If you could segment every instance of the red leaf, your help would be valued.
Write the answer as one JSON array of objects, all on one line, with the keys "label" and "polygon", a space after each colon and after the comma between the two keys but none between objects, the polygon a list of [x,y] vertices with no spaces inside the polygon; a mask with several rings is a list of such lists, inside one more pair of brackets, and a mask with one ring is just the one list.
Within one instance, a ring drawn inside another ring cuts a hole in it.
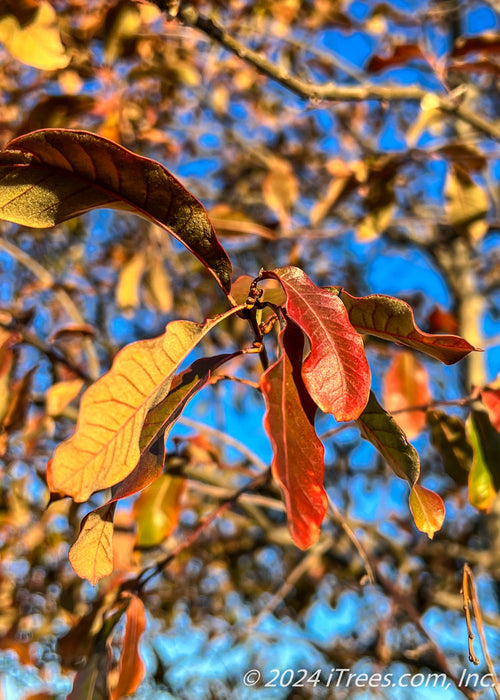
[{"label": "red leaf", "polygon": [[119,664],[119,672],[118,683],[111,693],[111,700],[117,700],[133,694],[138,687],[145,673],[145,667],[138,651],[138,646],[140,639],[146,628],[146,621],[144,605],[140,599],[134,595],[131,599],[126,612],[126,624]]},{"label": "red leaf", "polygon": [[226,292],[231,288],[231,264],[217,237],[203,206],[176,178],[159,163],[131,152],[110,140],[85,131],[58,129],[43,129],[14,139],[0,153],[0,218],[34,228],[47,228],[96,208],[103,207],[131,211],[161,226],[191,250],[212,273]]},{"label": "red leaf", "polygon": [[484,405],[486,406],[491,424],[500,433],[500,389],[495,389],[487,387],[484,387],[481,392],[481,399]]},{"label": "red leaf", "polygon": [[332,413],[339,422],[355,419],[361,414],[368,400],[370,387],[370,373],[361,337],[351,325],[345,308],[341,301],[328,291],[314,285],[301,269],[294,267],[284,267],[263,274],[263,278],[274,277],[279,279],[287,295],[286,308],[288,315],[297,323],[307,336],[312,350],[303,363],[302,374],[306,388],[319,408],[326,413]]},{"label": "red leaf", "polygon": [[454,335],[434,335],[423,332],[416,325],[411,307],[404,301],[394,297],[376,294],[365,297],[354,297],[340,287],[327,287],[330,292],[340,297],[348,312],[351,323],[360,333],[369,334],[413,348],[425,353],[449,365],[459,361],[476,349],[464,339]]},{"label": "red leaf", "polygon": [[481,35],[470,37],[460,37],[456,42],[451,54],[452,57],[460,57],[473,52],[479,52],[482,54],[495,54],[500,53],[500,35],[493,33],[485,33]]},{"label": "red leaf", "polygon": [[301,367],[304,339],[303,335],[295,324],[289,322],[279,337],[284,354],[263,374],[260,383],[267,407],[264,425],[273,446],[272,471],[284,494],[289,527],[292,538],[298,547],[305,549],[315,542],[319,536],[320,527],[325,515],[327,500],[323,486],[324,468],[324,448],[316,434],[314,426],[316,407],[305,388],[301,375]]}]

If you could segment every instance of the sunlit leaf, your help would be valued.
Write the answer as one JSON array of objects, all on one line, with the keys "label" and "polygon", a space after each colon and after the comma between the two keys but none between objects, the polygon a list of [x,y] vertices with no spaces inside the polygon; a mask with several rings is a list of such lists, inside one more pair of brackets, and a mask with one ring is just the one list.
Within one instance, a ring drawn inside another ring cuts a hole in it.
[{"label": "sunlit leaf", "polygon": [[236,311],[232,309],[202,325],[186,321],[174,321],[168,324],[165,334],[153,339],[133,343],[118,353],[109,372],[89,388],[82,397],[78,422],[75,434],[58,447],[47,470],[47,478],[51,491],[70,496],[78,502],[86,501],[91,493],[116,484],[128,476],[136,466],[141,455],[140,439],[147,413],[167,396],[170,389],[174,372],[189,353],[214,326]]},{"label": "sunlit leaf", "polygon": [[409,501],[412,514],[417,528],[421,531],[427,534],[431,540],[435,533],[441,529],[445,516],[445,509],[444,504],[440,496],[434,492],[416,483],[411,491]]},{"label": "sunlit leaf", "polygon": [[152,303],[157,310],[164,314],[168,313],[172,310],[173,304],[173,292],[169,276],[166,271],[162,259],[156,256],[150,256],[146,273],[145,282],[151,298]]},{"label": "sunlit leaf", "polygon": [[144,490],[134,504],[133,512],[138,526],[137,542],[138,546],[151,547],[156,546],[166,539],[176,526],[181,509],[181,499],[185,489],[186,479],[166,474],[162,474]]},{"label": "sunlit leaf", "polygon": [[481,401],[477,400],[471,405],[471,413],[466,423],[466,434],[473,451],[473,458],[472,465],[469,475],[469,500],[471,504],[480,510],[488,512],[491,508],[497,492],[500,488],[500,435],[490,422],[488,411]]},{"label": "sunlit leaf", "polygon": [[409,411],[403,410],[413,406],[427,405],[432,399],[427,371],[417,360],[412,352],[404,350],[395,356],[383,379],[382,392],[383,402],[389,412],[398,412],[396,420],[410,440],[417,435],[426,427],[426,410]]},{"label": "sunlit leaf", "polygon": [[83,380],[78,379],[59,382],[57,382],[48,388],[46,395],[46,410],[48,415],[54,417],[60,415],[64,410],[76,397],[80,391],[83,385]]},{"label": "sunlit leaf", "polygon": [[145,269],[146,263],[146,259],[144,251],[139,251],[120,269],[117,286],[116,285],[115,295],[117,306],[121,309],[137,309],[140,305],[140,285]]},{"label": "sunlit leaf", "polygon": [[472,464],[473,452],[471,446],[467,441],[464,422],[458,417],[439,411],[427,411],[427,420],[431,428],[430,433],[432,443],[438,451],[443,463],[446,473],[450,476],[459,484],[463,485],[467,484],[470,469]]},{"label": "sunlit leaf", "polygon": [[500,433],[500,389],[496,388],[484,387],[481,391],[481,399],[488,412],[490,421],[493,427]]},{"label": "sunlit leaf", "polygon": [[472,180],[467,171],[455,165],[448,173],[445,185],[446,209],[449,224],[459,230],[467,232],[473,241],[477,241],[481,239],[488,229],[488,223],[485,218],[489,207],[488,198],[484,189]]},{"label": "sunlit leaf", "polygon": [[111,503],[90,512],[83,520],[78,538],[69,550],[69,560],[74,570],[80,577],[88,579],[93,586],[98,580],[112,573],[113,567],[112,537],[113,533],[113,517],[116,504]]},{"label": "sunlit leaf", "polygon": [[121,649],[118,672],[118,682],[111,692],[111,700],[119,700],[134,693],[143,679],[145,672],[145,666],[139,653],[138,646],[141,638],[146,628],[146,620],[144,604],[137,596],[132,595],[126,611],[125,631]]},{"label": "sunlit leaf", "polygon": [[392,297],[378,294],[365,297],[354,297],[340,287],[327,287],[333,294],[338,295],[346,307],[351,323],[360,333],[373,335],[388,340],[416,349],[442,361],[446,364],[452,364],[462,359],[472,351],[476,349],[465,340],[457,336],[451,335],[429,334],[422,331],[416,325],[411,307],[405,301]]},{"label": "sunlit leaf", "polygon": [[212,273],[225,291],[230,289],[231,265],[217,238],[203,206],[159,163],[135,154],[107,139],[85,131],[46,129],[19,137],[8,144],[0,154],[0,218],[27,226],[38,228],[50,227],[95,208],[104,207],[133,212],[161,226],[191,250]]},{"label": "sunlit leaf", "polygon": [[263,193],[266,203],[277,215],[284,230],[289,229],[290,213],[297,199],[299,192],[299,187],[297,178],[290,163],[282,158],[276,157],[272,157],[269,161],[269,170],[263,182]]},{"label": "sunlit leaf", "polygon": [[420,464],[417,452],[409,442],[404,432],[394,419],[378,402],[373,392],[370,392],[370,396],[367,406],[356,421],[362,436],[371,442],[397,476],[408,481],[411,487],[418,481],[420,470]]},{"label": "sunlit leaf", "polygon": [[16,16],[10,15],[0,17],[0,40],[11,55],[20,61],[35,68],[50,71],[65,68],[69,62],[69,58],[61,41],[58,25],[56,12],[50,4],[42,0],[36,12],[28,23],[22,26]]},{"label": "sunlit leaf", "polygon": [[308,337],[311,349],[303,364],[302,374],[306,387],[317,406],[326,413],[332,413],[338,421],[345,421],[357,418],[364,408],[368,400],[370,384],[370,373],[361,337],[351,325],[344,305],[335,296],[313,284],[303,271],[295,267],[286,267],[263,273],[264,278],[275,277],[281,282],[287,295],[286,308],[288,314],[301,328]]},{"label": "sunlit leaf", "polygon": [[321,524],[325,516],[327,500],[323,485],[324,469],[324,448],[315,431],[314,424],[316,406],[309,396],[301,377],[301,365],[304,340],[301,331],[290,321],[280,335],[282,356],[262,374],[260,383],[266,403],[264,425],[273,447],[272,472],[284,495],[289,528],[293,540],[298,547],[305,549],[318,540]]}]

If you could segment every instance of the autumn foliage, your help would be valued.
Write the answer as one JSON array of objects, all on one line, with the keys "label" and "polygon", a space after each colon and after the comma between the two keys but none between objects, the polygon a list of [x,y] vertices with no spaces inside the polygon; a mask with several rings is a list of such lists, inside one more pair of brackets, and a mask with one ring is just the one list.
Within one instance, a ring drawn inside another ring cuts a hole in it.
[{"label": "autumn foliage", "polygon": [[[482,352],[477,333],[469,337],[467,323],[435,307],[424,332],[415,321],[423,315],[400,297],[344,288],[346,275],[308,272],[308,257],[297,243],[308,238],[294,232],[294,210],[300,200],[300,170],[307,181],[307,163],[294,167],[284,154],[260,153],[260,207],[273,214],[259,222],[234,204],[253,198],[255,173],[245,161],[226,165],[226,198],[207,211],[189,187],[163,165],[176,146],[167,139],[165,104],[148,103],[147,79],[155,75],[155,61],[166,61],[159,72],[170,77],[161,94],[163,102],[175,81],[199,88],[195,48],[177,52],[174,41],[161,54],[155,33],[163,3],[116,2],[82,20],[78,3],[71,3],[82,37],[105,36],[104,57],[109,66],[139,54],[148,71],[137,64],[130,74],[141,83],[134,118],[130,101],[110,93],[102,104],[86,104],[77,87],[85,72],[76,31],[72,52],[68,48],[71,22],[61,29],[52,2],[10,4],[0,12],[0,40],[11,57],[40,71],[56,72],[70,93],[60,106],[64,126],[53,121],[54,95],[45,97],[19,127],[0,151],[0,217],[37,242],[69,232],[64,248],[74,250],[73,284],[60,282],[20,248],[8,248],[73,315],[46,342],[31,331],[28,312],[14,307],[1,318],[0,354],[2,453],[8,459],[11,438],[21,431],[27,461],[50,429],[53,449],[38,474],[47,494],[47,514],[67,507],[75,534],[67,555],[74,573],[102,590],[85,612],[72,613],[70,629],[57,642],[62,668],[77,668],[69,698],[120,698],[134,693],[146,671],[137,647],[147,628],[144,594],[149,583],[177,563],[218,516],[241,503],[253,525],[280,523],[279,516],[255,515],[271,503],[278,514],[284,509],[288,533],[276,535],[275,545],[318,553],[314,561],[321,577],[321,556],[335,546],[322,529],[328,512],[338,512],[327,489],[326,472],[338,475],[327,452],[330,435],[355,434],[372,445],[382,464],[407,484],[408,503],[397,524],[433,539],[446,522],[443,497],[450,492],[438,478],[435,490],[424,485],[428,471],[412,442],[427,434],[450,480],[479,514],[491,512],[500,486],[500,390],[495,383],[473,382],[465,396],[435,400],[428,367],[450,366]],[[416,144],[421,134],[441,120],[446,104],[421,96],[420,111],[407,130],[408,154],[367,152],[366,158],[331,158],[323,167],[324,188],[310,209],[308,226],[315,230],[355,198],[357,245],[367,245],[389,230],[398,205],[397,189],[409,159],[423,157]],[[256,392],[262,398],[259,416],[273,455],[268,466],[257,455],[226,488],[229,468],[207,437],[170,438],[189,402],[229,381],[242,392]],[[463,284],[463,260],[486,236],[487,196],[471,173],[484,171],[486,160],[470,146],[455,140],[431,147],[425,157],[447,161],[442,197],[447,220],[440,231],[456,242],[453,260],[442,241],[429,248],[455,291]],[[110,267],[118,271],[114,301],[118,313],[134,312],[145,302],[163,322],[149,324],[157,330],[107,353],[106,372],[99,368],[106,346],[104,332],[89,322],[82,295],[79,312],[76,287],[107,286]],[[87,271],[80,224],[104,209],[119,213],[125,232],[105,261]],[[46,392],[43,412],[27,416],[35,368],[14,378],[18,346],[33,346],[51,362],[54,380]],[[294,14],[295,3],[282,2],[270,11],[279,35],[301,18],[309,29],[350,19],[336,7]],[[395,42],[385,54],[374,53],[364,68],[369,75],[429,60],[419,44]],[[476,51],[491,68],[496,42],[485,36],[458,40],[449,58],[454,70],[481,70],[466,59]],[[228,49],[231,43],[190,5],[181,2],[178,19],[172,5],[170,21],[213,34]],[[210,94],[211,109],[222,118],[231,99],[224,74]],[[219,505],[210,512],[189,491],[190,479],[221,495]],[[248,260],[231,241],[249,234],[263,247]],[[73,127],[81,109],[97,118],[95,131]],[[228,64],[243,95],[253,90],[249,76]],[[197,515],[198,526],[180,536],[184,507]],[[18,651],[15,626],[6,631],[3,647]],[[248,54],[260,72],[279,81],[278,75]],[[265,245],[285,242],[275,263]],[[111,651],[121,620],[120,655]],[[182,279],[182,294],[173,289],[170,277]],[[369,557],[362,556],[369,576],[376,583]],[[384,370],[371,348],[383,348]],[[239,190],[232,190],[231,166],[236,170]],[[409,239],[404,244],[427,245],[425,237]],[[346,140],[352,130],[339,112]],[[287,86],[301,96],[301,80]],[[446,407],[464,409],[464,421]],[[344,521],[343,528],[356,545],[356,537]],[[276,129],[271,108],[264,118]],[[142,135],[154,148],[139,147]],[[256,102],[257,113],[265,112],[264,102]],[[339,441],[338,465],[345,458]],[[156,148],[163,156],[146,158]],[[255,492],[256,502],[244,501]]]}]

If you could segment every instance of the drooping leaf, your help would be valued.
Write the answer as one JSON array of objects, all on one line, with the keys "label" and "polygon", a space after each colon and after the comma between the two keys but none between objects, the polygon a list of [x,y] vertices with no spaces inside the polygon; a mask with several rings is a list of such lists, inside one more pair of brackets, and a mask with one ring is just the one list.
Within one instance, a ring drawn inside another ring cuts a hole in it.
[{"label": "drooping leaf", "polygon": [[443,463],[446,473],[459,484],[463,485],[467,484],[470,469],[472,464],[473,452],[471,446],[467,441],[464,422],[458,417],[439,411],[427,411],[427,420],[430,426],[431,441],[438,451]]},{"label": "drooping leaf", "polygon": [[176,526],[181,509],[181,500],[187,482],[184,478],[162,473],[157,479],[144,490],[134,504],[133,512],[138,526],[137,542],[138,546],[151,547],[156,546],[166,539]]},{"label": "drooping leaf", "polygon": [[37,10],[27,23],[22,24],[17,16],[10,14],[0,17],[0,41],[9,52],[13,56],[20,61],[35,68],[43,70],[55,70],[65,68],[69,62],[69,58],[62,43],[58,26],[56,10],[48,3],[42,0]]},{"label": "drooping leaf", "polygon": [[60,415],[64,410],[79,393],[83,385],[83,380],[79,379],[55,382],[47,391],[46,396],[46,410],[48,415],[54,417]]},{"label": "drooping leaf", "polygon": [[135,342],[123,349],[116,357],[110,370],[84,393],[82,399],[76,433],[57,448],[47,470],[47,478],[51,491],[70,496],[79,503],[87,500],[91,493],[116,484],[126,478],[137,465],[141,455],[140,439],[146,417],[149,411],[166,397],[170,389],[174,372],[189,353],[214,326],[235,312],[234,308],[202,325],[186,321],[174,321],[168,324],[165,334],[154,339]]},{"label": "drooping leaf", "polygon": [[370,391],[370,396],[367,406],[356,421],[362,436],[372,443],[398,477],[407,480],[411,487],[418,481],[420,470],[420,464],[417,452],[409,442],[404,432],[394,419],[378,402],[374,393]]},{"label": "drooping leaf", "polygon": [[112,537],[113,533],[113,519],[116,503],[110,503],[94,510],[87,514],[83,520],[78,538],[69,550],[69,560],[77,576],[88,579],[93,586],[102,578],[112,573],[113,567]]},{"label": "drooping leaf", "polygon": [[301,368],[304,340],[303,335],[294,323],[290,322],[280,334],[281,357],[262,374],[260,383],[266,403],[264,425],[273,447],[272,472],[284,495],[290,532],[293,540],[298,547],[305,549],[318,539],[321,525],[326,511],[326,494],[323,487],[324,467],[324,448],[315,431],[314,422],[316,407],[305,388],[301,375]]},{"label": "drooping leaf", "polygon": [[332,413],[338,421],[345,421],[357,418],[366,405],[369,396],[370,374],[361,337],[351,325],[345,307],[335,296],[313,284],[303,271],[295,267],[285,267],[263,273],[263,278],[272,277],[279,279],[287,295],[286,308],[289,317],[295,321],[308,337],[311,349],[303,364],[302,375],[306,387],[317,406],[326,413]]},{"label": "drooping leaf", "polygon": [[264,198],[267,204],[277,215],[284,230],[289,229],[290,212],[297,199],[299,191],[298,181],[291,165],[289,162],[279,157],[274,156],[269,159],[269,170],[263,182],[263,192]]},{"label": "drooping leaf", "polygon": [[138,650],[140,640],[146,628],[146,620],[144,604],[137,596],[132,595],[126,611],[126,618],[125,631],[121,649],[118,672],[118,682],[111,692],[111,700],[119,700],[134,693],[143,679],[145,672],[145,667]]},{"label": "drooping leaf", "polygon": [[225,291],[230,290],[231,264],[217,237],[205,210],[198,200],[186,190],[180,182],[159,163],[135,154],[107,139],[85,131],[58,129],[43,129],[14,139],[0,153],[0,219],[37,228],[50,227],[95,208],[104,207],[133,212],[161,226],[191,250],[212,273]]},{"label": "drooping leaf", "polygon": [[[88,514],[82,522],[80,533],[70,552],[70,560],[76,573],[94,584],[101,578],[111,573],[113,569],[113,518],[110,508],[118,500],[132,495],[152,484],[160,475],[164,465],[166,437],[174,423],[180,416],[188,401],[207,383],[213,370],[240,353],[231,354],[200,359],[174,378],[168,395],[147,414],[139,439],[140,458],[135,468],[127,477],[112,487],[111,498],[107,503]],[[149,534],[151,529],[145,528]],[[154,514],[150,514],[154,521]]]},{"label": "drooping leaf", "polygon": [[473,180],[467,171],[455,164],[448,173],[444,190],[446,198],[446,210],[449,224],[458,230],[468,234],[473,241],[479,241],[488,230],[488,223],[486,219],[489,206],[488,198],[484,189]]},{"label": "drooping leaf", "polygon": [[72,690],[65,700],[109,700],[108,680],[108,676],[111,665],[111,650],[107,645],[104,648],[94,651],[88,659],[84,668],[79,671],[74,678]]},{"label": "drooping leaf", "polygon": [[493,483],[493,479],[484,454],[484,444],[482,443],[480,433],[477,428],[473,415],[471,414],[466,422],[466,434],[473,451],[473,460],[471,469],[469,475],[469,503],[479,510],[487,512],[490,510],[496,497],[496,491]]},{"label": "drooping leaf", "polygon": [[347,309],[351,323],[360,333],[373,335],[388,340],[419,350],[449,365],[459,361],[476,349],[465,340],[455,335],[428,334],[420,330],[416,324],[411,307],[405,301],[392,297],[378,294],[365,297],[356,297],[349,294],[342,287],[328,287],[327,289],[341,299]]},{"label": "drooping leaf", "polygon": [[441,528],[444,518],[444,505],[439,495],[421,486],[417,483],[420,473],[420,464],[417,452],[409,442],[404,432],[394,419],[378,402],[373,392],[370,392],[370,398],[366,408],[356,422],[363,437],[372,443],[398,477],[407,480],[410,486],[409,505],[417,528],[432,538],[434,533]]},{"label": "drooping leaf", "polygon": [[496,54],[500,53],[500,36],[498,33],[490,32],[486,32],[479,35],[468,37],[460,36],[456,42],[452,52],[450,56],[459,57],[474,52],[478,52],[482,55],[487,54]]},{"label": "drooping leaf", "polygon": [[410,440],[415,437],[426,427],[426,414],[424,410],[411,411],[401,410],[412,406],[427,405],[431,400],[431,396],[427,371],[416,359],[412,352],[405,350],[395,356],[383,379],[382,395],[384,404],[390,413],[398,412],[396,420]]},{"label": "drooping leaf", "polygon": [[117,306],[121,309],[137,309],[140,304],[140,284],[145,270],[146,262],[145,252],[141,250],[137,253],[121,267],[115,291],[115,295]]},{"label": "drooping leaf", "polygon": [[427,534],[431,540],[435,533],[441,529],[445,516],[445,509],[444,504],[440,496],[434,492],[416,483],[410,493],[409,505],[417,528],[421,531]]}]

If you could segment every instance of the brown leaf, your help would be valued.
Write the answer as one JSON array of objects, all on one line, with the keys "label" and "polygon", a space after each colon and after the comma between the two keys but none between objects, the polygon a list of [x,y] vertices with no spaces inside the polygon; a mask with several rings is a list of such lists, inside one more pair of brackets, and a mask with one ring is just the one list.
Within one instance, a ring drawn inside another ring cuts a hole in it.
[{"label": "brown leaf", "polygon": [[236,307],[201,325],[186,321],[174,321],[168,324],[165,334],[154,339],[135,342],[125,348],[117,355],[109,372],[88,389],[82,398],[76,431],[73,436],[58,446],[47,470],[47,478],[51,491],[70,496],[79,503],[87,500],[91,493],[116,484],[128,476],[137,465],[141,456],[140,439],[146,417],[149,411],[167,396],[171,386],[173,375],[181,363],[202,338],[222,320],[235,313]]},{"label": "brown leaf", "polygon": [[402,351],[395,356],[388,371],[384,377],[382,393],[384,404],[389,412],[398,412],[396,419],[403,430],[410,439],[417,436],[426,426],[426,410],[404,411],[408,407],[428,404],[432,400],[427,372],[410,351]]},{"label": "brown leaf", "polygon": [[388,340],[419,350],[449,365],[459,361],[476,349],[465,340],[457,336],[451,335],[437,335],[425,333],[419,329],[415,322],[412,309],[406,302],[397,298],[383,295],[372,295],[365,297],[354,297],[340,287],[327,287],[333,294],[338,295],[346,307],[351,323],[360,333],[373,335]]},{"label": "brown leaf", "polygon": [[294,267],[285,267],[263,273],[263,278],[274,277],[279,279],[287,295],[286,308],[288,314],[300,327],[308,337],[311,349],[303,364],[302,375],[306,387],[312,398],[319,408],[326,413],[332,413],[338,421],[345,421],[357,418],[365,407],[368,400],[370,385],[370,373],[361,337],[351,325],[344,305],[327,291],[314,285],[301,269]]},{"label": "brown leaf", "polygon": [[301,375],[301,369],[304,338],[299,328],[293,322],[289,322],[280,335],[280,343],[282,347],[282,355],[262,376],[260,383],[267,407],[264,424],[273,447],[272,471],[275,479],[282,489],[285,499],[289,529],[295,544],[302,549],[306,549],[318,539],[326,510],[327,500],[323,485],[324,469],[324,448],[315,431],[314,422],[316,407],[305,388]]},{"label": "brown leaf", "polygon": [[368,73],[377,73],[387,69],[402,65],[416,59],[425,60],[425,59],[419,46],[415,44],[395,44],[392,49],[392,53],[387,56],[374,55],[367,64],[366,69]]},{"label": "brown leaf", "polygon": [[217,238],[203,206],[159,163],[135,154],[107,139],[85,131],[54,129],[45,129],[14,139],[0,153],[0,218],[27,226],[38,228],[50,227],[98,207],[106,207],[133,212],[163,227],[193,252],[215,277],[224,290],[230,290],[231,264]]},{"label": "brown leaf", "polygon": [[457,58],[473,52],[478,52],[482,54],[496,54],[500,53],[500,35],[497,33],[490,32],[492,33],[484,33],[481,35],[470,37],[459,37],[456,42],[451,54],[451,56]]}]

